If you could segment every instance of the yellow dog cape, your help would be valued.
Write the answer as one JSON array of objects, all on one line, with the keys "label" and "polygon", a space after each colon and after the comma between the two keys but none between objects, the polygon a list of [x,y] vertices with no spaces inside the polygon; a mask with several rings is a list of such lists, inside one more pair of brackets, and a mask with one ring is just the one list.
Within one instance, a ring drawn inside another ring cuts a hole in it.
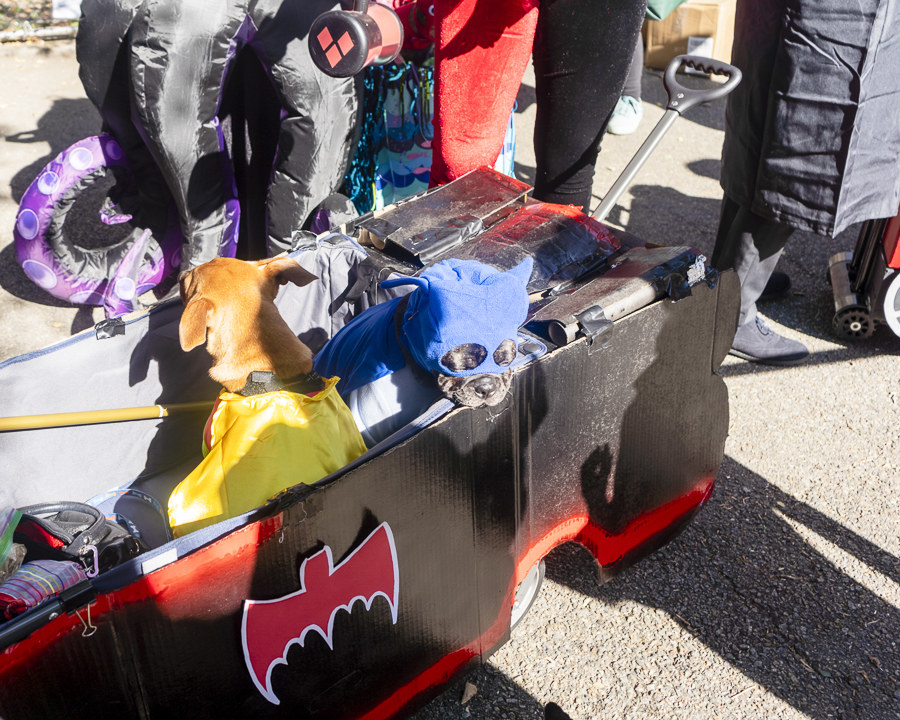
[{"label": "yellow dog cape", "polygon": [[204,458],[191,474],[176,487],[169,499],[168,508],[169,522],[176,537],[254,509],[282,490],[300,483],[312,483],[339,469],[363,453],[366,447],[349,410],[335,390],[339,377],[327,379],[325,389],[312,396],[282,390],[247,396],[222,390],[207,422],[203,445]]}]

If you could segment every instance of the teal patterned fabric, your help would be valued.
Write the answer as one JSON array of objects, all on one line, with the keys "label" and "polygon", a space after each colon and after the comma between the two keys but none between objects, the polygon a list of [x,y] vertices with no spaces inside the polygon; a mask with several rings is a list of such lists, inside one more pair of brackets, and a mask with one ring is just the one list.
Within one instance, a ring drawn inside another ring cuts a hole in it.
[{"label": "teal patterned fabric", "polygon": [[[429,186],[432,152],[434,97],[434,73],[433,58],[421,64],[408,63],[368,67],[364,76],[363,116],[358,146],[341,191],[349,197],[361,214],[381,208],[426,190]],[[515,132],[512,112],[504,142],[494,168],[512,177],[514,170]]]}]

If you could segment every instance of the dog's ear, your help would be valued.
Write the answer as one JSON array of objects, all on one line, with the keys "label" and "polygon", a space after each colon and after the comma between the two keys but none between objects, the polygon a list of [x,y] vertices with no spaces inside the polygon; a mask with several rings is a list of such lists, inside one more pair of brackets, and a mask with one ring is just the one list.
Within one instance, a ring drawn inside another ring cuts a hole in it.
[{"label": "dog's ear", "polygon": [[207,338],[208,315],[214,309],[211,301],[203,296],[189,300],[185,307],[179,325],[179,338],[182,349],[188,351],[204,343]]},{"label": "dog's ear", "polygon": [[260,268],[269,276],[274,278],[280,286],[289,282],[301,287],[306,285],[318,279],[315,275],[306,270],[293,259],[285,256],[272,257],[258,261]]}]

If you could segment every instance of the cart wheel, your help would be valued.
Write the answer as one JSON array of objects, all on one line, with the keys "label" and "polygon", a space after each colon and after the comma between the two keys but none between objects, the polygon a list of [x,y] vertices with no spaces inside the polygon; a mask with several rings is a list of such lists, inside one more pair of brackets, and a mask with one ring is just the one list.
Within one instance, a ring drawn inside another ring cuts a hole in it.
[{"label": "cart wheel", "polygon": [[514,629],[529,611],[538,594],[545,575],[545,565],[543,559],[533,565],[526,576],[517,587],[510,620],[510,630]]},{"label": "cart wheel", "polygon": [[865,339],[871,337],[874,330],[874,323],[869,313],[866,309],[859,307],[844,308],[833,316],[833,326],[837,334],[845,338],[852,340]]},{"label": "cart wheel", "polygon": [[900,271],[895,271],[895,276],[888,286],[884,300],[883,309],[885,321],[896,336],[900,337]]}]

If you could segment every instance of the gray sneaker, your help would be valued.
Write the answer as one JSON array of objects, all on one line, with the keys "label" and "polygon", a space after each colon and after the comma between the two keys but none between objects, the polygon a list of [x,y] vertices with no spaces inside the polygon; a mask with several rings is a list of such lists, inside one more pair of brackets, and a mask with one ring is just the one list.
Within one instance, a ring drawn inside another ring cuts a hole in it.
[{"label": "gray sneaker", "polygon": [[772,365],[791,365],[801,362],[809,355],[808,349],[801,343],[777,334],[767,326],[761,316],[757,315],[755,319],[738,327],[731,347],[730,354],[749,361]]}]

